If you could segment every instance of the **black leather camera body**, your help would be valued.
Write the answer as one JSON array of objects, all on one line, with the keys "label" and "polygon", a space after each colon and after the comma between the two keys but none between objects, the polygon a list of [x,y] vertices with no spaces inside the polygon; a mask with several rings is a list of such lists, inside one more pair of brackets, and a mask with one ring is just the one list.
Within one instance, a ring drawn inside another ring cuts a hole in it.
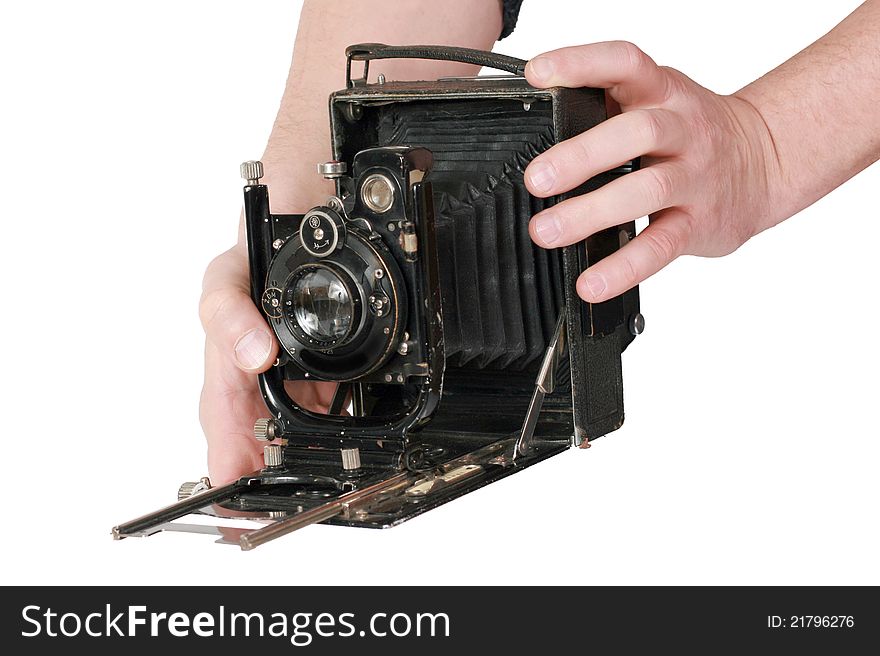
[{"label": "black leather camera body", "polygon": [[[632,169],[635,163],[598,176],[568,194],[547,199],[532,197],[523,184],[523,171],[534,155],[605,120],[604,92],[594,89],[534,89],[522,77],[524,61],[491,53],[453,48],[367,44],[348,48],[347,87],[329,97],[333,160],[319,166],[320,174],[335,181],[335,195],[303,215],[272,215],[259,162],[242,164],[252,293],[282,347],[276,364],[258,379],[268,412],[255,426],[256,438],[266,441],[266,467],[227,486],[212,489],[207,480],[182,487],[179,504],[113,529],[116,537],[188,528],[174,520],[192,512],[275,520],[266,528],[217,533],[247,549],[313,522],[388,527],[539,461],[618,429],[624,420],[621,353],[643,328],[637,288],[601,304],[585,304],[574,291],[578,273],[636,236],[633,222],[606,230],[567,248],[547,250],[535,246],[527,233],[530,217],[549,205],[592,190]],[[370,61],[398,57],[460,60],[502,70],[513,75],[419,81],[366,83]],[[287,392],[290,380],[336,381],[339,385],[329,414],[308,411]],[[352,78],[352,62],[363,62],[362,78]]]}]

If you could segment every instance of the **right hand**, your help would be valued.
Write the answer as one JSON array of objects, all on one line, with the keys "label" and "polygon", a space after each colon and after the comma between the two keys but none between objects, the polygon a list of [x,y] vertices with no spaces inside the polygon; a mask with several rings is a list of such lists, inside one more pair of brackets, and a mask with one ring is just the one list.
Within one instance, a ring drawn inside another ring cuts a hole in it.
[{"label": "right hand", "polygon": [[[277,356],[278,345],[273,333],[252,301],[249,289],[248,263],[245,245],[241,242],[214,259],[206,270],[199,312],[206,335],[204,383],[200,401],[200,421],[207,440],[209,474],[214,485],[222,485],[263,467],[263,446],[254,437],[252,429],[257,418],[269,416],[258,386],[256,374],[270,369]],[[285,384],[287,391],[302,407],[317,412],[327,412],[336,388],[336,383],[297,381]]]}]

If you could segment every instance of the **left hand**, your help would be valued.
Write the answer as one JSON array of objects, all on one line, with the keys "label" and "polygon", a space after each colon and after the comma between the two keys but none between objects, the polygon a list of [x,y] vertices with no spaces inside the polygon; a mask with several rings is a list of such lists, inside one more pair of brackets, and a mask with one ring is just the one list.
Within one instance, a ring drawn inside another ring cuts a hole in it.
[{"label": "left hand", "polygon": [[588,268],[577,280],[577,293],[587,302],[600,302],[620,294],[651,276],[680,255],[722,256],[734,251],[752,236],[778,221],[772,206],[781,175],[773,140],[758,110],[737,95],[721,96],[703,88],[678,71],[658,65],[632,43],[610,42],[559,49],[531,59],[526,68],[526,78],[534,87],[596,87],[606,89],[610,99],[620,105],[622,113],[573,138],[552,147],[534,159],[524,173],[529,192],[542,198],[571,190],[589,178],[641,156],[642,168],[589,193],[566,201],[536,214],[529,225],[532,238],[541,247],[559,247],[577,242],[598,231],[649,215],[651,224],[623,248]]}]

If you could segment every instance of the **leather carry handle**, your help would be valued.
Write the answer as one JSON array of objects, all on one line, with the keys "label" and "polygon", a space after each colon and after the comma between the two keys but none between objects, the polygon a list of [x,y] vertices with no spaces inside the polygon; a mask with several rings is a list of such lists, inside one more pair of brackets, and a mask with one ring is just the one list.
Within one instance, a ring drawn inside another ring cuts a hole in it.
[{"label": "leather carry handle", "polygon": [[[522,76],[527,62],[518,58],[486,51],[459,47],[435,45],[418,45],[392,46],[376,43],[350,45],[346,50],[347,63],[346,72],[346,81],[349,88],[366,82],[369,68],[369,62],[373,60],[401,58],[412,59],[424,59],[444,61],[452,61],[483,66]],[[363,77],[353,80],[351,76],[351,61],[364,61]]]}]

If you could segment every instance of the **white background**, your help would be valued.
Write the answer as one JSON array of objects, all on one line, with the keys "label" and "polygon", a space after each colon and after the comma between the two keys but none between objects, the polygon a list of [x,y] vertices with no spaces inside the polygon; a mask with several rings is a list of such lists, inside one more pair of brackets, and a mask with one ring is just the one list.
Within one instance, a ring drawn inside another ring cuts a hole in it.
[{"label": "white background", "polygon": [[[5,508],[0,579],[4,583],[311,583],[659,583],[878,584],[878,405],[877,215],[879,168],[873,167],[813,207],[722,260],[683,259],[641,287],[647,331],[625,354],[626,425],[585,452],[571,451],[394,529],[377,531],[315,526],[246,554],[200,536],[170,534],[113,543],[109,528],[172,501],[179,482],[205,474],[204,445],[197,417],[203,338],[196,311],[203,268],[234,239],[240,202],[239,162],[261,154],[286,76],[299,10],[299,2],[157,1],[139,3],[35,1],[5,5],[0,23],[0,119],[3,228],[0,239],[2,458]],[[496,49],[525,58],[562,45],[617,38],[634,41],[663,64],[677,67],[714,91],[733,92],[832,28],[858,1],[804,2],[797,0],[570,2],[526,0],[517,32]]]}]

